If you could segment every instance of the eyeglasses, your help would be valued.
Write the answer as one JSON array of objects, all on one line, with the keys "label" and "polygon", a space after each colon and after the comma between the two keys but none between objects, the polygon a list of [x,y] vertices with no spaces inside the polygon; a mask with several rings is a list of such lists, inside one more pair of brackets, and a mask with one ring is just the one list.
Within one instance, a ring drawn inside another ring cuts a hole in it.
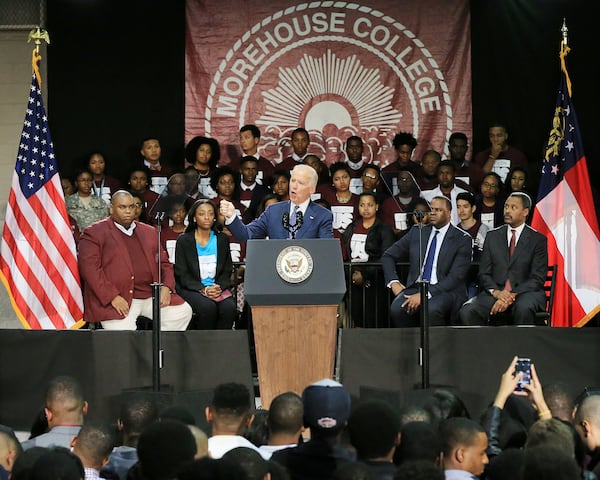
[{"label": "eyeglasses", "polygon": [[498,185],[489,183],[487,182],[483,182],[482,185],[483,186],[487,188],[490,188],[495,189],[499,188]]},{"label": "eyeglasses", "polygon": [[377,175],[368,173],[363,173],[363,176],[371,179],[376,179],[378,178]]},{"label": "eyeglasses", "polygon": [[140,210],[143,206],[143,204],[141,203],[134,203],[134,207],[136,208],[140,208]]}]

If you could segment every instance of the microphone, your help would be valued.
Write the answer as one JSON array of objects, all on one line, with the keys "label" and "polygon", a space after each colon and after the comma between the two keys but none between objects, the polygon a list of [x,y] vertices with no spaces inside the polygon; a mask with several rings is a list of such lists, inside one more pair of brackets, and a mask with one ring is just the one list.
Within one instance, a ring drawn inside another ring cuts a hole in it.
[{"label": "microphone", "polygon": [[161,223],[163,221],[165,214],[165,212],[163,212],[157,211],[155,215],[155,221],[156,219],[157,223]]},{"label": "microphone", "polygon": [[300,228],[303,224],[303,213],[300,211],[297,212],[296,230]]},{"label": "microphone", "polygon": [[415,210],[411,212],[406,212],[406,216],[413,215],[419,220],[423,219],[425,215],[429,214],[431,212],[426,212],[419,210]]},{"label": "microphone", "polygon": [[282,224],[284,229],[288,231],[290,230],[289,216],[289,212],[285,212],[282,217]]}]

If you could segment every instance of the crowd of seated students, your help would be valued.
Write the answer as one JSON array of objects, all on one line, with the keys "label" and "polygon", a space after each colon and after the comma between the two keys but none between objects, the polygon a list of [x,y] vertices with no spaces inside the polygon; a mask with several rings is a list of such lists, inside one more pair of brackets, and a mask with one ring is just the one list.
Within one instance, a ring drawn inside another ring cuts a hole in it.
[{"label": "crowd of seated students", "polygon": [[[533,363],[528,381],[516,368],[516,356],[501,376],[497,392],[478,392],[489,395],[489,406],[482,412],[470,411],[458,392],[442,388],[404,393],[402,402],[394,403],[364,392],[356,398],[339,382],[326,378],[305,387],[300,395],[287,391],[272,398],[268,409],[254,409],[254,398],[246,385],[222,382],[213,389],[212,398],[203,413],[178,405],[159,408],[152,396],[131,392],[121,396],[118,417],[87,421],[97,402],[84,397],[82,385],[74,377],[62,376],[51,379],[45,392],[43,425],[37,419],[30,435],[20,431],[21,443],[9,425],[0,427],[0,479],[64,480],[121,479],[153,480],[188,479],[283,479],[300,480],[339,479],[391,480],[412,479],[557,480],[596,479],[600,471],[600,394],[587,388],[576,398],[577,386],[554,383],[542,384]],[[202,416],[207,420],[200,429],[195,420]]]},{"label": "crowd of seated students", "polygon": [[[146,138],[140,144],[141,159],[131,170],[124,184],[107,173],[107,162],[100,152],[87,156],[86,169],[77,172],[74,185],[64,177],[63,184],[73,233],[77,240],[87,226],[109,215],[110,196],[120,189],[128,190],[136,199],[136,220],[154,225],[160,222],[163,247],[169,252],[169,261],[175,262],[175,244],[188,225],[188,211],[197,199],[210,198],[217,208],[215,226],[229,239],[232,262],[244,262],[245,243],[234,239],[217,210],[222,199],[233,203],[237,215],[246,225],[254,220],[271,204],[278,201],[289,201],[290,172],[296,165],[307,164],[318,173],[318,184],[310,199],[323,203],[333,214],[333,236],[339,238],[345,261],[355,263],[358,258],[375,264],[389,245],[387,233],[391,227],[396,242],[417,225],[429,225],[429,215],[414,216],[421,210],[429,211],[429,204],[435,196],[447,197],[451,203],[451,223],[469,233],[473,239],[473,266],[466,281],[471,299],[478,291],[477,266],[487,231],[504,225],[504,205],[506,197],[514,192],[529,192],[524,157],[518,150],[507,144],[508,135],[505,127],[493,124],[490,128],[490,148],[475,155],[477,161],[467,161],[468,142],[466,135],[456,131],[449,138],[447,160],[436,150],[426,150],[420,159],[412,158],[418,141],[410,132],[399,132],[392,141],[397,159],[384,167],[363,162],[363,140],[357,136],[348,137],[345,144],[345,160],[328,166],[312,152],[309,132],[302,128],[295,129],[291,136],[292,154],[277,165],[259,154],[260,130],[254,125],[244,125],[239,131],[240,157],[224,165],[220,165],[221,149],[216,139],[200,136],[193,137],[184,149],[187,167],[177,170],[161,160],[162,150],[158,139]],[[388,307],[391,300],[384,285],[380,267],[369,265],[366,270],[354,267],[348,272],[348,288],[361,303],[348,305],[356,326],[389,326]],[[373,194],[362,199],[373,203],[376,216],[366,218],[361,214],[359,196],[361,192]],[[369,237],[369,253],[353,254],[351,246],[358,252],[360,235]],[[386,231],[385,240],[373,250],[372,231]],[[238,311],[249,310],[244,304],[243,291],[238,301]],[[357,278],[361,270],[371,272],[367,281]],[[374,311],[380,312],[375,320],[367,318]]]}]

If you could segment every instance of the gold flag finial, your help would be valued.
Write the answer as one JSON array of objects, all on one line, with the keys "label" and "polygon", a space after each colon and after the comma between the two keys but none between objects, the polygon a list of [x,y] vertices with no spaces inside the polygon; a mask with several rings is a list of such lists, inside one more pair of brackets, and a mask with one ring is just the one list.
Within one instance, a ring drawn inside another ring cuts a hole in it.
[{"label": "gold flag finial", "polygon": [[563,46],[568,46],[568,29],[566,25],[566,20],[567,19],[563,18],[563,23],[561,28],[562,38],[562,42]]},{"label": "gold flag finial", "polygon": [[38,27],[35,29],[31,30],[28,36],[28,44],[33,39],[36,46],[36,52],[39,53],[39,47],[43,39],[47,44],[50,44],[50,39],[49,35],[47,31]]}]

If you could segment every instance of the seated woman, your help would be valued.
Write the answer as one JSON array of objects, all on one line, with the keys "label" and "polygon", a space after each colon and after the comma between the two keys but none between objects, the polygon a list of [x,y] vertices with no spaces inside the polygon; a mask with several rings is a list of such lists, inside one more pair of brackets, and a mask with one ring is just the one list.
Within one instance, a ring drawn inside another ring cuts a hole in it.
[{"label": "seated woman", "polygon": [[185,233],[179,237],[176,244],[174,269],[177,293],[189,303],[197,317],[199,329],[231,329],[237,317],[236,304],[229,289],[232,270],[232,263],[228,237],[217,230],[217,208],[210,200],[202,199],[194,203],[188,212],[188,226]]},{"label": "seated woman", "polygon": [[383,282],[383,277],[377,274],[378,268],[372,266],[366,267],[359,264],[366,262],[378,262],[384,251],[394,243],[395,239],[394,232],[391,226],[376,217],[379,207],[376,194],[366,191],[359,195],[358,208],[361,218],[351,223],[342,235],[344,261],[352,261],[351,276],[351,289],[349,293],[351,316],[354,326],[365,327],[381,327],[377,319],[387,319],[388,313],[384,306],[388,305],[387,296],[387,290]]},{"label": "seated woman", "polygon": [[76,192],[66,198],[66,205],[69,215],[76,220],[79,231],[82,232],[90,225],[108,216],[109,211],[108,206],[103,199],[92,194],[92,188],[93,178],[91,173],[86,170],[81,170],[76,173],[75,180]]}]

